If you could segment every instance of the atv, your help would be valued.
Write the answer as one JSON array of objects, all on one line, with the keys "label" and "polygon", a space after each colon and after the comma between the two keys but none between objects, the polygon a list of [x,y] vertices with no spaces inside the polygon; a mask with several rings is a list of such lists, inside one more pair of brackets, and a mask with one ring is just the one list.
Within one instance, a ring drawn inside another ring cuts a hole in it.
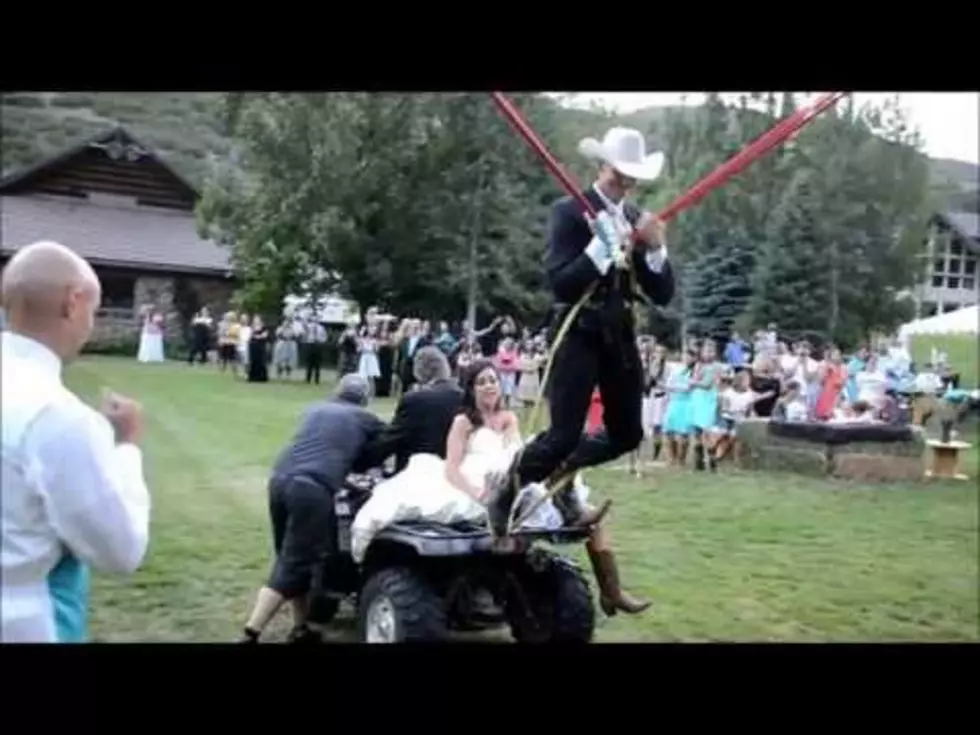
[{"label": "atv", "polygon": [[487,527],[465,523],[449,525],[419,521],[394,524],[380,531],[370,544],[362,564],[355,563],[350,553],[350,527],[357,512],[370,496],[378,475],[351,475],[335,499],[338,534],[338,552],[328,558],[315,588],[310,622],[325,624],[332,620],[343,600],[351,600],[356,608],[358,637],[361,642],[382,643],[445,641],[456,631],[488,630],[507,627],[515,641],[527,643],[590,642],[595,628],[595,611],[590,586],[581,568],[574,562],[542,545],[580,544],[588,538],[589,528],[567,528],[551,531],[521,531],[495,543]]}]

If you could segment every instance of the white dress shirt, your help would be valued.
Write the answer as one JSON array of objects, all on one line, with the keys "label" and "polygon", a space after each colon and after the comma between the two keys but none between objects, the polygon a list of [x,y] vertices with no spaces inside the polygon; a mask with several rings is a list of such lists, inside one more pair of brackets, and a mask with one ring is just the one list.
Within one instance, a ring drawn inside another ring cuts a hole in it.
[{"label": "white dress shirt", "polygon": [[[652,273],[661,273],[667,258],[667,249],[665,245],[655,249],[649,247],[645,252],[645,263]],[[597,185],[593,185],[593,190],[608,209],[624,222],[628,224],[624,214],[625,199],[615,203],[605,195]],[[608,263],[596,264],[603,275],[607,272],[612,263],[611,259]]]},{"label": "white dress shirt", "polygon": [[113,428],[107,419],[68,390],[62,382],[62,363],[52,351],[34,340],[6,331],[2,337],[2,404],[2,505],[2,553],[0,557],[0,642],[77,642],[85,639],[89,565],[104,572],[131,573],[141,564],[148,545],[150,498],[143,478],[141,450],[133,444],[116,444]]}]

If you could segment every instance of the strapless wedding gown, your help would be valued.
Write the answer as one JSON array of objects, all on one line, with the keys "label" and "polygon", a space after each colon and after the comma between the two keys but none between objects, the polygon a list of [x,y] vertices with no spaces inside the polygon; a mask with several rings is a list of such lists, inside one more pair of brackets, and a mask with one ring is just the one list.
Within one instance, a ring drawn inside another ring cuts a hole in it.
[{"label": "strapless wedding gown", "polygon": [[[475,500],[467,493],[457,488],[446,479],[445,461],[435,454],[415,454],[403,470],[375,487],[370,498],[356,515],[351,530],[352,557],[361,563],[371,541],[380,530],[394,523],[421,520],[446,524],[487,521],[485,506]],[[502,434],[488,427],[480,427],[471,434],[461,466],[461,472],[473,486],[483,488],[488,472],[506,469],[521,446],[521,441],[507,442]],[[523,528],[559,528],[563,519],[550,501],[542,504],[524,524]],[[535,483],[524,487],[519,501],[539,497],[546,491],[542,484]],[[584,502],[588,496],[588,489],[577,476],[574,488]]]},{"label": "strapless wedding gown", "polygon": [[165,360],[162,331],[158,328],[149,325],[142,328],[137,358],[139,362],[143,363],[156,362],[162,362]]}]

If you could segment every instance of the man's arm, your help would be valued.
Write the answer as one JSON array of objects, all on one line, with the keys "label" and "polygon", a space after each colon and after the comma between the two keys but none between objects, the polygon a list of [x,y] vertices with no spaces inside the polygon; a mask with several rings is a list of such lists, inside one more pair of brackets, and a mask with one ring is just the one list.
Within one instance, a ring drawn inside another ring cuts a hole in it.
[{"label": "man's arm", "polygon": [[60,539],[78,557],[104,572],[132,573],[139,567],[147,550],[149,533],[150,496],[143,477],[141,450],[134,444],[115,444],[113,429],[105,418],[87,408],[64,410],[60,407],[52,407],[39,418],[33,429],[34,455],[39,458],[39,465],[32,470],[40,474],[39,483],[46,511]]},{"label": "man's arm", "polygon": [[398,403],[395,414],[390,424],[386,425],[377,417],[371,416],[378,422],[372,439],[370,439],[362,452],[358,465],[364,464],[368,467],[378,467],[405,445],[410,435],[409,411],[406,407],[412,400],[413,394],[409,393],[403,396]]},{"label": "man's arm", "polygon": [[553,208],[549,225],[545,267],[550,284],[558,300],[568,303],[576,303],[591,283],[607,273],[612,264],[612,260],[603,256],[603,249],[595,236],[584,250],[581,243],[581,227],[587,227],[583,214],[578,209],[578,203],[573,199],[567,198],[558,202]]},{"label": "man's arm", "polygon": [[[653,242],[654,238],[647,234],[641,234],[639,242],[632,249],[632,266],[637,278],[638,285],[653,303],[660,306],[666,306],[674,298],[675,282],[670,263],[667,257],[667,247],[665,242],[661,243]],[[646,233],[649,214],[639,215],[637,222],[637,231],[641,228]]]}]

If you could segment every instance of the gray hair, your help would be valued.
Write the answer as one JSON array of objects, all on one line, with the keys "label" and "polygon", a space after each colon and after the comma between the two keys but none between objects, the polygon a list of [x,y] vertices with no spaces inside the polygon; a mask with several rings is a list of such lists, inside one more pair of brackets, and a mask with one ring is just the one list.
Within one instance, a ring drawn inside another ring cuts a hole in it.
[{"label": "gray hair", "polygon": [[444,380],[449,378],[451,373],[448,360],[442,350],[434,346],[427,346],[420,349],[416,354],[413,361],[413,375],[420,384],[424,384],[437,380]]},{"label": "gray hair", "polygon": [[367,405],[369,394],[369,386],[366,379],[360,375],[355,373],[350,373],[343,376],[340,381],[337,388],[337,396],[340,400],[362,406]]}]

